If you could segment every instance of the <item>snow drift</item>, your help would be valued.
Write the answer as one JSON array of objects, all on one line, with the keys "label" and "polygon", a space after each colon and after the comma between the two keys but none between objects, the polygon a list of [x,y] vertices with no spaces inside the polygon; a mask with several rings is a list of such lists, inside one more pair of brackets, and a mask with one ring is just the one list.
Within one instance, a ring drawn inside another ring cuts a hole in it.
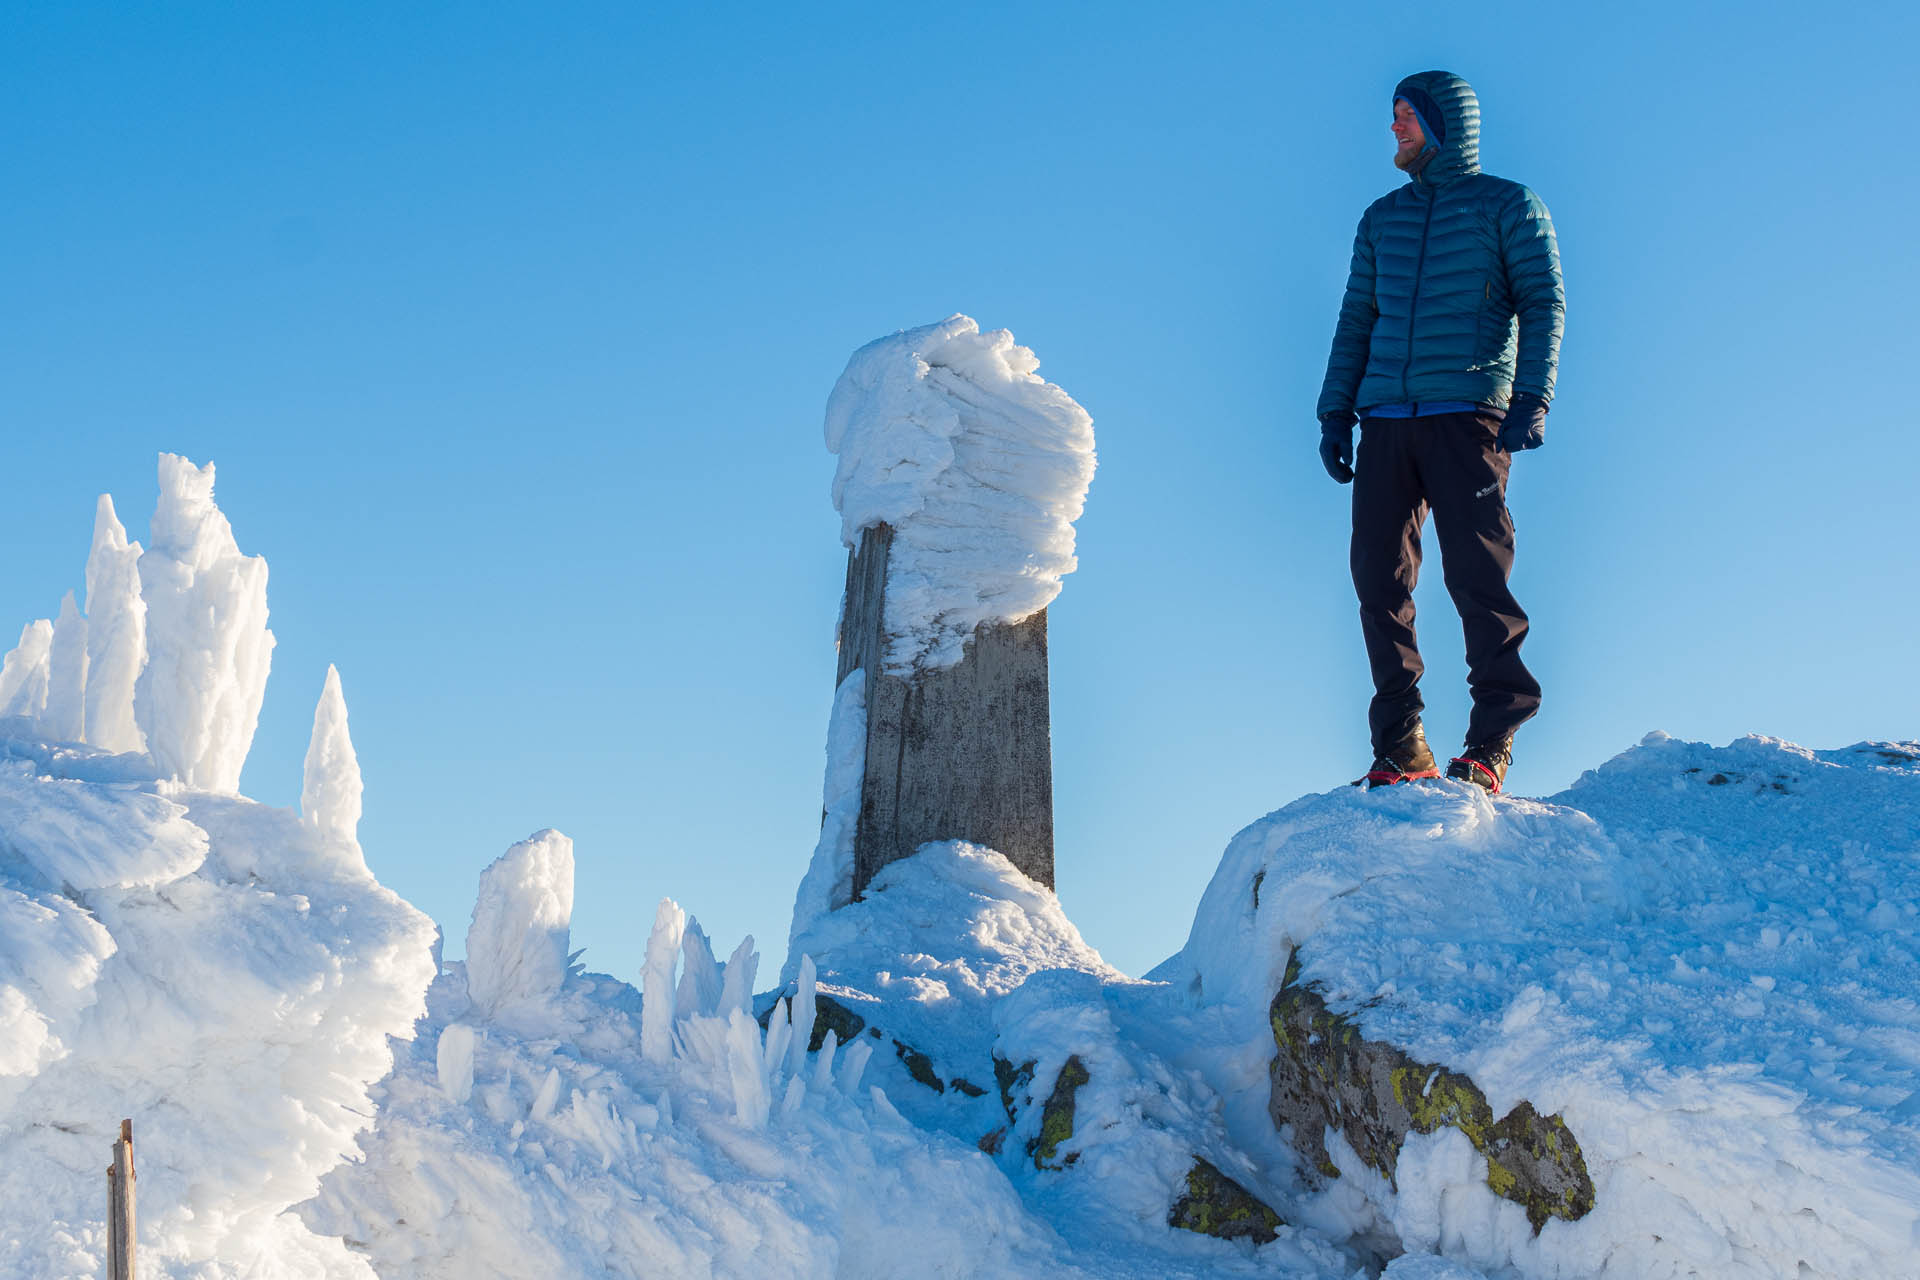
[{"label": "snow drift", "polygon": [[1039,361],[1005,329],[982,333],[972,318],[958,316],[879,339],[855,352],[829,397],[825,422],[826,445],[839,459],[832,492],[847,547],[858,547],[862,529],[884,523],[894,528],[885,605],[889,673],[904,675],[919,667],[951,665],[961,659],[966,641],[982,623],[1021,621],[1049,605],[1075,566],[1073,521],[1080,515],[1095,466],[1091,417],[1065,392],[1035,375]]}]

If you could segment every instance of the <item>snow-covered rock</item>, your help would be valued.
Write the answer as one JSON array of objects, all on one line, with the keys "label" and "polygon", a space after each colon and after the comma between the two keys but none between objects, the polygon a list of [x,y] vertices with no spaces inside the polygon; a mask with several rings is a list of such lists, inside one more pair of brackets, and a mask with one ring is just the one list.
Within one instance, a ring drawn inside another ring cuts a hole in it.
[{"label": "snow-covered rock", "polygon": [[1046,607],[1059,593],[1062,577],[1075,568],[1073,521],[1080,516],[1095,466],[1092,419],[1066,392],[1037,376],[1038,360],[1005,329],[982,333],[974,320],[958,314],[942,322],[896,333],[855,351],[829,398],[825,422],[826,445],[839,459],[832,492],[847,547],[857,547],[866,527],[885,523],[894,529],[885,597],[886,669],[894,675],[958,662],[969,637],[985,622],[1020,622]]},{"label": "snow-covered rock", "polygon": [[1347,1032],[1472,1080],[1496,1118],[1525,1102],[1574,1136],[1596,1192],[1590,1213],[1540,1224],[1488,1184],[1497,1167],[1460,1126],[1409,1135],[1389,1168],[1376,1168],[1333,1124],[1325,1136],[1339,1178],[1326,1185],[1302,1168],[1301,1219],[1493,1271],[1526,1276],[1845,1276],[1910,1274],[1920,1227],[1920,1007],[1920,745],[1879,743],[1820,753],[1756,737],[1717,750],[1656,735],[1545,803],[1449,784],[1306,797],[1240,833],[1205,894],[1186,948],[1155,973],[1236,1028],[1204,1069],[1228,1102],[1229,1131],[1246,1150],[1265,1142],[1276,1039],[1272,1002],[1288,975],[1323,999]]}]

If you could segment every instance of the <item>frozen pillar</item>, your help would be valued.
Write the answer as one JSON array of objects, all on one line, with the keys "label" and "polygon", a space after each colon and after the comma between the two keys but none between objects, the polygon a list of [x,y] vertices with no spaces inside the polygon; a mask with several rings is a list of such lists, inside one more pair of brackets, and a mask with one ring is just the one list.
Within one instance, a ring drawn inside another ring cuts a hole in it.
[{"label": "frozen pillar", "polygon": [[1032,879],[1051,888],[1055,881],[1046,609],[1018,623],[990,622],[978,626],[958,663],[902,676],[885,670],[887,564],[895,533],[883,524],[864,530],[860,546],[850,553],[840,632],[839,680],[858,668],[866,673],[866,762],[853,847],[853,891],[857,898],[881,867],[932,841],[959,839],[996,849]]},{"label": "frozen pillar", "polygon": [[[1091,417],[1062,390],[1035,375],[1038,361],[1005,330],[983,333],[964,315],[894,335],[856,351],[829,400],[825,436],[840,460],[833,489],[850,558],[839,631],[839,688],[835,717],[862,712],[865,747],[856,798],[835,781],[841,734],[830,735],[828,822],[809,880],[828,907],[859,897],[881,868],[932,841],[960,839],[995,849],[1041,884],[1054,885],[1047,610],[1075,562],[1073,521],[1080,514],[1095,465]],[[847,682],[857,670],[865,690]]]}]

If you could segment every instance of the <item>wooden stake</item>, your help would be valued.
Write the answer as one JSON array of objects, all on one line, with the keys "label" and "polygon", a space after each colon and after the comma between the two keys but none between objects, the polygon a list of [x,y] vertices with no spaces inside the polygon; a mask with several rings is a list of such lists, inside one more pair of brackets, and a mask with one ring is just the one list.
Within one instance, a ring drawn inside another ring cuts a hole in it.
[{"label": "wooden stake", "polygon": [[135,1181],[131,1119],[123,1119],[119,1138],[114,1145],[114,1165],[108,1169],[109,1201],[108,1236],[108,1280],[135,1280]]}]

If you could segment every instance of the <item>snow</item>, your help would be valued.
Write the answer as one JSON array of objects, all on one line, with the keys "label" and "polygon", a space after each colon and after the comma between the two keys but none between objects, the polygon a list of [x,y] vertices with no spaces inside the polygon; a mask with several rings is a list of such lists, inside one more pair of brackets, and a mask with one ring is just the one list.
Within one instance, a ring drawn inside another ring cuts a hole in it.
[{"label": "snow", "polygon": [[106,1249],[100,1175],[121,1117],[134,1118],[140,1177],[140,1236],[143,1276],[367,1276],[365,1266],[336,1241],[317,1237],[287,1214],[347,1152],[370,1111],[368,1090],[390,1067],[389,1036],[408,1036],[432,972],[430,922],[363,873],[346,873],[314,847],[315,835],[289,813],[233,797],[171,789],[154,777],[131,783],[94,754],[50,751],[38,742],[0,739],[0,824],[8,851],[0,863],[0,1275],[97,1276]]},{"label": "snow", "polygon": [[161,773],[197,789],[234,793],[252,740],[269,672],[274,637],[267,628],[266,561],[240,553],[229,523],[213,502],[214,466],[197,467],[179,455],[160,455],[160,496],[151,525],[151,544],[137,564],[146,610],[147,664],[136,682],[135,715]]},{"label": "snow", "polygon": [[1095,465],[1092,419],[1066,392],[1036,376],[1039,361],[1006,330],[983,332],[964,314],[943,321],[881,338],[855,352],[830,395],[825,418],[826,447],[839,457],[832,493],[847,547],[858,547],[863,529],[883,523],[894,529],[885,596],[886,669],[895,675],[959,662],[967,639],[985,622],[1018,622],[1045,608],[1059,594],[1062,577],[1075,568],[1073,521],[1080,516]]}]

